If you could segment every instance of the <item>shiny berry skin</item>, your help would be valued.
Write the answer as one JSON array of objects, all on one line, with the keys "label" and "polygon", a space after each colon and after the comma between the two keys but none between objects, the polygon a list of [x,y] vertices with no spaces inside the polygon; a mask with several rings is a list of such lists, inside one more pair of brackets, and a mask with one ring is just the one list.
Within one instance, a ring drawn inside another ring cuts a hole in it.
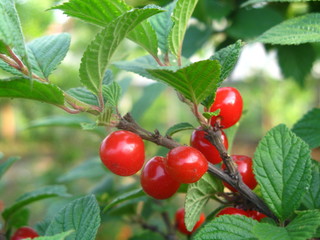
[{"label": "shiny berry skin", "polygon": [[201,152],[194,148],[189,146],[180,146],[170,150],[165,160],[165,164],[167,172],[177,181],[181,183],[190,183],[197,182],[204,174],[208,169],[208,161]]},{"label": "shiny berry skin", "polygon": [[[218,151],[215,146],[212,145],[205,137],[205,131],[197,129],[198,130],[194,130],[191,136],[190,143],[191,146],[197,149],[205,156],[207,160],[213,164],[217,164],[221,162],[222,160]],[[228,151],[228,141],[226,136],[224,132],[221,130],[221,139],[223,144]]]},{"label": "shiny berry skin", "polygon": [[217,217],[223,215],[243,215],[249,217],[249,213],[247,211],[240,209],[232,207],[227,207],[219,211],[216,215]]},{"label": "shiny berry skin", "polygon": [[175,194],[180,186],[180,183],[175,180],[169,175],[165,169],[164,157],[156,156],[149,160],[144,167],[141,173],[140,179],[141,185],[145,193],[152,197],[156,199],[166,199],[170,197]]},{"label": "shiny berry skin", "polygon": [[196,229],[200,227],[205,220],[205,216],[204,213],[201,213],[199,219],[195,225],[192,231],[188,231],[185,224],[184,219],[185,215],[185,211],[184,208],[180,208],[176,213],[175,216],[175,220],[176,226],[179,231],[180,232],[186,235],[191,235],[194,231],[195,233]]},{"label": "shiny berry skin", "polygon": [[228,128],[232,126],[238,122],[239,121],[242,114],[243,105],[243,101],[241,95],[237,89],[230,87],[222,87],[217,90],[216,95],[214,102],[210,108],[209,112],[213,112],[219,109],[220,109],[220,112],[218,116],[213,116],[211,119],[211,125],[214,126],[217,118],[219,117],[221,120],[220,125],[224,128]]},{"label": "shiny berry skin", "polygon": [[[237,168],[239,172],[242,177],[243,182],[251,189],[253,189],[256,187],[257,183],[257,182],[254,175],[252,165],[252,160],[250,157],[241,155],[232,155],[232,159],[234,160],[237,165]],[[238,191],[228,184],[224,182],[223,181],[224,186],[225,186],[234,192],[237,192]],[[221,165],[222,169],[225,170],[226,168],[227,167],[223,164]]]},{"label": "shiny berry skin", "polygon": [[266,215],[262,213],[255,210],[249,210],[251,211],[247,211],[249,215],[249,217],[250,217],[260,222],[261,220],[262,219],[267,217]]},{"label": "shiny berry skin", "polygon": [[16,230],[16,231],[11,238],[11,240],[20,240],[28,238],[30,238],[32,239],[39,236],[37,232],[31,228],[29,227],[20,227],[20,228]]},{"label": "shiny berry skin", "polygon": [[103,141],[100,147],[100,158],[103,163],[109,170],[115,174],[122,176],[129,176],[134,174],[139,171],[142,167],[144,163],[145,155],[144,143],[140,136],[128,131],[120,130],[121,131],[116,131],[107,136]]}]

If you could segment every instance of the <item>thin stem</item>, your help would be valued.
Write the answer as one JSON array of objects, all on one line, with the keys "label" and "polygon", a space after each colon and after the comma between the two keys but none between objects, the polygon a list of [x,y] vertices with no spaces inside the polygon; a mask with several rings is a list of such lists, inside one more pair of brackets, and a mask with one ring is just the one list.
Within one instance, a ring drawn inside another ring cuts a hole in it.
[{"label": "thin stem", "polygon": [[58,107],[62,109],[71,114],[77,114],[81,112],[80,110],[72,109],[69,108],[65,106],[57,105]]},{"label": "thin stem", "polygon": [[26,67],[16,54],[15,54],[11,48],[7,46],[7,50],[12,58],[18,65],[20,68],[20,70],[24,70]]},{"label": "thin stem", "polygon": [[161,62],[161,61],[158,56],[156,56],[152,55],[152,56],[160,66],[165,66],[165,64]]}]

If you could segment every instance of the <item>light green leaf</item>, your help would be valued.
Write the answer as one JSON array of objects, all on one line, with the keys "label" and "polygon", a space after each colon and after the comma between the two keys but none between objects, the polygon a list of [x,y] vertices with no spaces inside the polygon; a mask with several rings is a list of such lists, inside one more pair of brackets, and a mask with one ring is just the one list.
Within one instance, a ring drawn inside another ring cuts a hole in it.
[{"label": "light green leaf", "polygon": [[320,27],[319,23],[320,19],[320,13],[310,13],[308,14],[291,19],[285,21],[273,27],[258,37],[255,41],[272,44],[291,45],[306,43],[316,42],[320,42]]},{"label": "light green leaf", "polygon": [[304,197],[304,199],[302,203],[308,209],[320,209],[320,163],[317,161],[313,160],[311,170],[312,168],[312,177],[310,186],[307,191]]},{"label": "light green leaf", "polygon": [[56,85],[34,81],[29,80],[31,79],[21,78],[9,78],[11,79],[0,80],[0,97],[11,98],[24,98],[48,103],[56,105],[64,105],[64,99],[63,92]]},{"label": "light green leaf", "polygon": [[121,195],[112,200],[103,210],[104,213],[108,211],[115,206],[126,201],[139,198],[146,195],[145,194],[144,191],[140,188],[138,189],[136,189]]},{"label": "light green leaf", "polygon": [[5,62],[1,59],[0,60],[0,68],[5,71],[12,74],[13,75],[21,77],[25,77],[26,76],[15,68],[11,66]]},{"label": "light green leaf", "polygon": [[202,102],[205,98],[213,92],[215,92],[219,84],[220,78],[220,66],[217,60],[205,60],[203,61],[196,62],[188,66],[175,71],[164,69],[146,69],[155,78],[168,84],[179,92],[185,97],[193,102],[193,103],[198,104]]},{"label": "light green leaf", "polygon": [[190,231],[192,231],[196,223],[199,219],[203,208],[214,194],[218,192],[223,192],[223,186],[221,181],[207,173],[206,172],[200,180],[194,183],[188,185],[187,196],[186,194],[184,209],[185,207],[185,220],[186,228]]},{"label": "light green leaf", "polygon": [[85,240],[91,240],[95,239],[100,222],[100,211],[99,206],[94,195],[89,195],[84,197],[77,199],[68,204],[55,215],[48,228],[46,231],[46,236],[53,236],[59,233],[71,230],[76,230],[72,234],[67,237],[66,240],[74,240],[78,239]]},{"label": "light green leaf", "polygon": [[279,125],[269,131],[259,144],[254,155],[253,163],[254,172],[257,180],[261,187],[261,192],[265,201],[270,208],[281,221],[283,221],[290,217],[299,205],[310,184],[311,178],[311,168],[310,151],[308,145],[299,138],[284,125]]},{"label": "light green leaf", "polygon": [[[38,240],[65,240],[67,236],[68,237],[73,231],[74,233],[74,230],[70,230],[70,231],[60,233],[53,236],[49,236],[39,237],[33,238],[32,239]],[[31,240],[31,239],[31,238],[27,238],[27,239],[24,240]]]},{"label": "light green leaf", "polygon": [[308,112],[293,126],[292,131],[301,138],[308,144],[310,148],[315,148],[320,146],[320,127],[319,123],[320,119],[320,109],[318,108],[314,108]]},{"label": "light green leaf", "polygon": [[4,174],[16,161],[20,159],[20,157],[9,157],[6,161],[0,164],[0,181],[1,179]]},{"label": "light green leaf", "polygon": [[174,24],[171,31],[169,35],[169,45],[170,49],[175,56],[180,57],[181,57],[181,54],[184,37],[185,35],[189,20],[198,2],[198,0],[178,0],[175,7],[173,12],[171,18]]},{"label": "light green leaf", "polygon": [[195,128],[194,126],[189,123],[185,122],[181,122],[183,123],[179,123],[172,126],[167,130],[165,135],[168,136],[172,137],[175,133],[177,133],[181,131],[190,130],[194,130]]},{"label": "light green leaf", "polygon": [[220,114],[220,109],[218,109],[213,112],[205,112],[202,114],[206,119],[210,120],[212,118],[210,117],[217,116]]},{"label": "light green leaf", "polygon": [[106,103],[111,105],[112,106],[116,107],[118,104],[121,94],[121,88],[119,84],[115,82],[114,82],[109,85],[103,85],[103,95]]},{"label": "light green leaf", "polygon": [[75,88],[72,88],[67,91],[68,94],[72,97],[81,102],[85,105],[88,104],[86,105],[98,106],[98,100],[96,96],[91,92],[85,88],[79,87]]},{"label": "light green leaf", "polygon": [[70,35],[66,33],[61,33],[63,34],[47,36],[36,39],[28,44],[27,43],[28,52],[33,71],[36,74],[41,77],[47,78],[55,68],[59,65],[66,55],[69,49],[71,39]]},{"label": "light green leaf", "polygon": [[245,216],[235,215],[222,215],[209,222],[197,231],[191,240],[204,240],[208,239],[223,240],[256,240],[256,239],[252,232],[253,227],[259,222]]},{"label": "light green leaf", "polygon": [[2,215],[5,220],[8,220],[14,213],[27,205],[40,200],[53,197],[69,197],[70,195],[66,192],[66,188],[64,186],[56,185],[52,185],[54,186],[49,186],[43,187],[31,192],[26,193],[16,200],[16,201],[12,206],[8,208],[3,211]]},{"label": "light green leaf", "polygon": [[253,229],[253,231],[258,240],[278,240],[280,239],[283,240],[293,240],[289,235],[287,230],[285,228],[276,226],[270,224],[264,223],[259,223],[261,224],[256,224]]},{"label": "light green leaf", "polygon": [[110,85],[113,81],[113,74],[111,70],[107,70],[104,74],[103,81],[103,85]]},{"label": "light green leaf", "polygon": [[[71,0],[63,4],[52,8],[53,9],[58,9],[63,10],[65,14],[70,15],[68,16],[76,17],[89,23],[97,25],[104,28],[109,23],[124,13],[132,9],[132,8],[125,4],[125,2],[121,0],[91,0],[90,2],[86,1],[78,0]],[[149,22],[144,22],[136,26],[136,27],[132,32],[128,33],[127,37],[141,46],[148,51],[151,55],[156,56],[157,54],[157,47],[158,43],[156,34]]]},{"label": "light green leaf", "polygon": [[100,93],[102,90],[102,85],[104,74],[112,56],[116,49],[120,43],[132,29],[133,29],[141,22],[151,16],[160,12],[162,12],[158,9],[147,8],[149,9],[135,9],[122,15],[111,22],[96,36],[95,40],[90,43],[85,52],[80,66],[80,75],[81,81],[87,88],[95,93]]}]

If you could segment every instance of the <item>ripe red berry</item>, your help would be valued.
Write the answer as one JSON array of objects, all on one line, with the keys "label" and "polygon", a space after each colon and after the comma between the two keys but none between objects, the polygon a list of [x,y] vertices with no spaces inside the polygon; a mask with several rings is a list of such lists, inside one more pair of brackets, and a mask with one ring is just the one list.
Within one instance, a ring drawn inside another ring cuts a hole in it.
[{"label": "ripe red berry", "polygon": [[20,228],[16,230],[16,231],[11,238],[11,240],[20,240],[28,238],[30,238],[32,239],[39,236],[37,232],[31,228],[29,227],[20,227]]},{"label": "ripe red berry", "polygon": [[165,160],[165,164],[167,172],[177,181],[181,183],[192,183],[198,181],[208,169],[208,161],[201,152],[194,148],[189,146],[180,146],[170,150]]},{"label": "ripe red berry", "polygon": [[[256,187],[257,183],[257,182],[254,175],[252,165],[252,160],[250,157],[241,155],[232,155],[233,160],[234,160],[237,165],[237,168],[239,172],[242,177],[243,182],[251,189],[253,189]],[[225,186],[234,192],[237,192],[238,191],[228,184],[224,182],[223,181],[224,186]],[[222,165],[222,169],[224,170],[227,168],[226,167],[223,163]]]},{"label": "ripe red berry", "polygon": [[166,199],[170,197],[175,194],[180,186],[180,183],[175,180],[169,175],[165,169],[164,157],[156,156],[147,162],[143,169],[141,173],[140,179],[141,185],[145,193],[146,193],[154,198],[159,199]]},{"label": "ripe red berry", "polygon": [[217,90],[216,95],[214,102],[210,108],[210,112],[213,112],[219,109],[220,109],[220,112],[218,116],[213,116],[211,119],[211,124],[213,127],[218,117],[221,119],[220,125],[224,128],[228,128],[232,126],[239,121],[240,118],[242,114],[243,105],[243,101],[241,96],[238,90],[234,88],[230,87],[222,87]]},{"label": "ripe red berry", "polygon": [[[218,151],[205,137],[205,131],[199,129],[195,130],[194,130],[191,136],[190,143],[191,146],[197,149],[205,156],[207,160],[213,164],[217,164],[221,162],[222,160]],[[226,136],[224,132],[221,129],[221,140],[226,149],[228,150],[228,141]]]},{"label": "ripe red berry", "polygon": [[244,210],[232,207],[227,207],[219,211],[216,215],[217,217],[223,215],[243,215],[249,217],[249,213]]},{"label": "ripe red berry", "polygon": [[185,224],[184,219],[185,215],[185,211],[184,208],[181,208],[176,212],[175,217],[175,221],[177,229],[182,233],[186,235],[191,235],[196,229],[200,227],[205,220],[205,216],[204,213],[201,213],[199,220],[197,222],[192,230],[193,231],[188,231]]},{"label": "ripe red berry", "polygon": [[144,143],[140,136],[128,131],[116,131],[107,136],[103,141],[100,147],[100,157],[104,165],[112,172],[118,175],[123,176],[129,176],[134,174],[139,171],[142,167],[144,163],[145,154]]},{"label": "ripe red berry", "polygon": [[255,210],[249,210],[251,211],[247,211],[249,215],[249,217],[250,217],[260,222],[261,220],[262,219],[268,216],[266,216],[266,215],[262,213]]}]

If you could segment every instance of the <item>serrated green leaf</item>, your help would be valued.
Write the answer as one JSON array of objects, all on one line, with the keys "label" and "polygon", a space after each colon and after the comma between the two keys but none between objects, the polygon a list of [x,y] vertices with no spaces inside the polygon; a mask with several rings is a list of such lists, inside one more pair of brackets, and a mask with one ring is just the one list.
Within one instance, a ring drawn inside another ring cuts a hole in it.
[{"label": "serrated green leaf", "polygon": [[304,197],[304,199],[302,203],[308,209],[320,209],[320,187],[319,189],[320,183],[320,163],[316,161],[313,160],[311,170],[312,168],[312,176],[310,186],[307,191]]},{"label": "serrated green leaf", "polygon": [[291,19],[285,21],[275,26],[268,30],[258,37],[255,41],[272,44],[289,45],[293,45],[305,43],[320,42],[320,27],[319,23],[320,19],[320,13],[310,13],[308,14]]},{"label": "serrated green leaf", "polygon": [[220,73],[220,64],[215,60],[206,60],[202,61],[196,62],[188,66],[175,71],[164,69],[146,69],[155,78],[159,80],[168,84],[179,92],[185,97],[194,103],[197,104],[201,103],[207,96],[213,92],[215,92],[218,86]]},{"label": "serrated green leaf", "polygon": [[256,240],[256,239],[252,232],[253,227],[259,222],[245,216],[235,215],[222,215],[209,222],[199,229],[192,238],[192,240],[203,240],[207,239],[224,240],[230,239],[235,240]]},{"label": "serrated green leaf", "polygon": [[60,176],[57,180],[58,182],[63,183],[72,181],[84,178],[88,179],[89,178],[99,178],[105,175],[106,173],[100,159],[99,158],[95,158],[84,162],[72,169],[67,171],[66,173]]},{"label": "serrated green leaf", "polygon": [[191,17],[194,10],[198,2],[198,0],[178,0],[172,14],[171,18],[174,24],[171,31],[169,35],[169,46],[172,52],[175,56],[180,57],[181,55],[182,47],[184,38],[190,17]]},{"label": "serrated green leaf", "polygon": [[265,223],[259,223],[261,224],[256,224],[253,229],[253,232],[257,238],[257,239],[262,240],[280,240],[278,239],[285,240],[293,240],[289,235],[286,229],[282,227],[280,227]]},{"label": "serrated green leaf", "polygon": [[[109,23],[124,13],[132,9],[132,8],[126,5],[124,1],[116,0],[93,0],[89,2],[80,0],[70,0],[70,1],[58,6],[51,8],[54,9],[59,9],[64,11],[64,13],[70,16],[79,18],[85,21],[99,26],[104,27]],[[158,43],[156,34],[149,22],[143,22],[136,26],[136,28],[132,30],[132,32],[128,33],[127,37],[141,46],[148,51],[151,55],[156,56],[157,54],[157,47]]]},{"label": "serrated green leaf", "polygon": [[3,211],[2,215],[5,220],[8,220],[14,213],[27,205],[40,200],[53,197],[67,197],[71,196],[67,193],[65,186],[55,185],[51,186],[49,186],[43,187],[31,192],[26,193],[16,200],[16,201],[12,206],[8,208]]},{"label": "serrated green leaf", "polygon": [[184,209],[185,207],[185,223],[187,230],[192,231],[196,223],[199,219],[203,208],[214,194],[218,192],[223,192],[223,186],[221,181],[207,173],[206,172],[200,180],[194,183],[188,185],[188,189],[186,195]]},{"label": "serrated green leaf", "polygon": [[102,85],[104,74],[109,63],[110,59],[121,41],[125,38],[127,34],[141,22],[147,18],[162,11],[161,10],[149,8],[147,9],[135,9],[126,13],[125,13],[108,24],[96,37],[90,44],[87,48],[83,56],[80,67],[80,74],[81,82],[90,90],[95,93],[100,93],[102,90]]},{"label": "serrated green leaf", "polygon": [[210,117],[217,116],[220,114],[220,109],[215,110],[217,111],[211,112],[205,112],[202,114],[206,119],[210,120],[212,118]]},{"label": "serrated green leaf", "polygon": [[31,81],[30,79],[22,78],[9,78],[11,79],[0,80],[0,97],[11,98],[24,98],[48,103],[56,105],[64,105],[64,98],[62,90],[55,85],[46,83],[42,83],[37,81]]},{"label": "serrated green leaf", "polygon": [[[41,237],[32,238],[32,239],[41,240],[64,240],[70,235],[71,235],[72,232],[74,232],[74,230],[70,230],[70,231],[60,233],[53,236],[49,236]],[[26,238],[28,239],[24,239],[27,240],[31,240],[31,238]]]},{"label": "serrated green leaf", "polygon": [[172,126],[167,130],[165,135],[170,137],[174,135],[174,134],[179,132],[181,131],[190,130],[194,130],[195,128],[192,124],[185,122],[181,122],[183,123],[179,123]]},{"label": "serrated green leaf", "polygon": [[70,35],[66,33],[56,35],[46,36],[34,40],[27,45],[28,52],[30,60],[31,65],[34,73],[41,77],[46,78],[52,73],[65,57],[69,49],[71,39]]},{"label": "serrated green leaf", "polygon": [[0,164],[0,180],[4,174],[16,161],[20,159],[20,157],[9,157],[6,161]]},{"label": "serrated green leaf", "polygon": [[94,195],[87,195],[87,196],[77,199],[68,204],[55,215],[48,228],[46,231],[46,236],[53,236],[59,233],[71,230],[76,230],[72,234],[67,237],[66,240],[74,240],[78,239],[85,240],[90,240],[95,239],[100,222],[100,211],[99,206],[96,199]]},{"label": "serrated green leaf", "polygon": [[171,15],[176,4],[176,1],[173,1],[165,7],[164,8],[166,11],[162,13],[156,15],[150,18],[149,20],[154,29],[156,33],[157,34],[159,47],[163,54],[164,54],[168,53],[169,49],[168,41],[168,37],[173,25],[173,23],[171,19]]},{"label": "serrated green leaf", "polygon": [[299,138],[284,125],[282,124],[270,130],[260,142],[254,156],[253,163],[254,172],[257,180],[261,187],[261,192],[264,200],[277,217],[283,221],[292,215],[293,211],[299,206],[304,195],[310,184],[311,178],[311,168],[310,151],[307,144]]},{"label": "serrated green leaf", "polygon": [[109,85],[103,85],[103,95],[106,103],[111,105],[112,106],[116,107],[118,104],[121,94],[121,88],[119,84],[115,82],[114,82]]},{"label": "serrated green leaf", "polygon": [[126,201],[142,197],[142,196],[146,196],[145,195],[144,191],[140,188],[138,189],[136,189],[121,195],[112,200],[103,210],[104,213],[108,211],[115,206]]},{"label": "serrated green leaf", "polygon": [[113,81],[113,74],[111,70],[107,70],[104,74],[103,81],[103,85],[110,85]]},{"label": "serrated green leaf", "polygon": [[308,144],[309,144],[310,148],[315,148],[320,146],[320,128],[319,124],[320,118],[320,109],[318,108],[314,108],[308,112],[293,126],[292,130],[295,134],[301,138]]},{"label": "serrated green leaf", "polygon": [[72,88],[67,91],[68,94],[74,98],[82,102],[82,103],[94,106],[98,106],[98,100],[96,96],[91,92],[85,88],[79,87],[75,88]]},{"label": "serrated green leaf", "polygon": [[12,75],[21,77],[25,77],[25,75],[16,69],[17,68],[12,67],[1,59],[0,60],[0,68],[5,71],[12,74]]},{"label": "serrated green leaf", "polygon": [[246,7],[246,6],[260,3],[264,3],[279,2],[290,2],[288,3],[293,2],[291,3],[296,2],[303,2],[316,1],[314,0],[250,0],[246,2],[241,5],[242,7]]}]

